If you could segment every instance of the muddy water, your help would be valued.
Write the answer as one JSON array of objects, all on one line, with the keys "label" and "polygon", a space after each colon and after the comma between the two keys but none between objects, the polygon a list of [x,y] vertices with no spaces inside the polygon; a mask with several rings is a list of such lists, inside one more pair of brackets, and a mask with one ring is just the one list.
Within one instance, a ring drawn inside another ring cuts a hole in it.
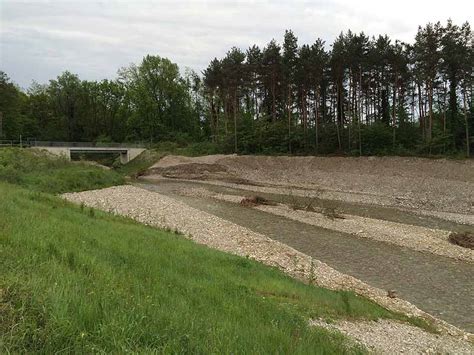
[{"label": "muddy water", "polygon": [[[456,261],[442,257],[414,251],[401,247],[325,229],[228,202],[213,199],[177,195],[177,190],[187,187],[202,187],[202,184],[176,181],[155,183],[138,183],[140,187],[159,192],[176,198],[194,207],[266,235],[326,263],[336,269],[382,289],[395,289],[400,297],[406,299],[427,312],[474,333],[474,265]],[[420,224],[430,226],[434,223],[445,223],[443,222],[416,218],[405,223]],[[208,187],[212,190],[242,195],[241,191],[216,186]],[[346,209],[355,209],[350,204]],[[449,227],[453,227],[452,223],[448,222]],[[363,214],[370,214],[368,210]]]}]

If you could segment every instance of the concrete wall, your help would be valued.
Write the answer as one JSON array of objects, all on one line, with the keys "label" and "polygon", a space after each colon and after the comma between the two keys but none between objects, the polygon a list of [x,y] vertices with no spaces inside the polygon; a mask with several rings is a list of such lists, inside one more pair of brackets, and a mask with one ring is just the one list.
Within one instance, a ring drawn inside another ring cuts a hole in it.
[{"label": "concrete wall", "polygon": [[[96,150],[102,152],[106,151],[115,152],[126,150],[128,152],[125,154],[121,153],[120,156],[121,162],[125,164],[126,163],[134,159],[146,149],[142,148],[101,148],[85,147],[83,148],[89,152]],[[77,152],[82,148],[78,147],[43,147],[37,146],[32,149],[37,149],[44,150],[56,155],[63,156],[70,160],[71,158],[70,150],[72,149]]]},{"label": "concrete wall", "polygon": [[128,149],[128,161],[135,159],[136,157],[146,150],[147,149],[141,148],[132,148]]},{"label": "concrete wall", "polygon": [[47,151],[52,154],[58,155],[59,156],[63,156],[70,160],[71,158],[69,148],[65,147],[35,147],[32,149],[38,149]]}]

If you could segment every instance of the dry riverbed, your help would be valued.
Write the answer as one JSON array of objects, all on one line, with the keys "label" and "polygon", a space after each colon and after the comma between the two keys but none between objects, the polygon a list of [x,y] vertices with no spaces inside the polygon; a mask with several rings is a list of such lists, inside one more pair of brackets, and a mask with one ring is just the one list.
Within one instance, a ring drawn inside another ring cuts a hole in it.
[{"label": "dry riverbed", "polygon": [[425,213],[436,212],[443,212],[451,218],[455,217],[459,220],[474,223],[474,161],[470,160],[456,161],[455,160],[393,157],[287,157],[216,155],[193,158],[169,155],[163,158],[143,175],[148,178],[164,177],[205,181],[262,192],[291,194],[350,202],[362,203],[403,208],[408,208],[414,211],[422,209]]},{"label": "dry riverbed", "polygon": [[[459,329],[429,315],[403,299],[387,297],[387,291],[375,288],[353,277],[341,273],[325,264],[286,245],[223,219],[191,207],[173,198],[132,186],[118,186],[100,190],[64,194],[63,197],[71,201],[117,214],[127,216],[145,224],[179,231],[195,241],[223,251],[254,259],[279,268],[290,275],[306,282],[333,289],[351,290],[372,300],[391,310],[425,318],[433,322],[439,330],[455,343],[456,347],[450,345],[444,350],[455,353],[472,353],[474,349],[466,339],[471,336]],[[426,346],[433,335],[420,330],[420,342],[417,348],[408,347],[397,349],[401,351],[429,352],[431,348]],[[403,327],[392,327],[392,335],[397,338],[409,337],[410,333]],[[386,351],[390,352],[389,343],[386,343]]]},{"label": "dry riverbed", "polygon": [[[294,207],[269,201],[269,204],[257,204],[251,207],[270,213],[320,227],[342,232],[359,237],[368,238],[409,248],[416,251],[427,252],[468,262],[474,262],[474,250],[455,245],[449,242],[450,232],[445,230],[417,226],[370,218],[338,213],[331,209],[330,214],[316,207],[308,206],[312,211],[304,210],[305,206]],[[215,193],[205,188],[187,188],[177,192],[183,195],[215,199],[235,203],[240,203],[247,197],[219,193]]]}]

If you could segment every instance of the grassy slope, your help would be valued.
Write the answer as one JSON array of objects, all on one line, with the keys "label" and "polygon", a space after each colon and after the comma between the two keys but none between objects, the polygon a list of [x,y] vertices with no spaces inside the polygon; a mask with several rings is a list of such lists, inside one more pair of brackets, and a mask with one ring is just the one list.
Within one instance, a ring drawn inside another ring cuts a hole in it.
[{"label": "grassy slope", "polygon": [[54,157],[46,153],[31,149],[7,148],[2,148],[0,151],[0,180],[43,192],[56,193],[87,190],[122,184],[124,181],[123,177],[118,173],[85,163],[77,162],[72,163],[63,158]]}]

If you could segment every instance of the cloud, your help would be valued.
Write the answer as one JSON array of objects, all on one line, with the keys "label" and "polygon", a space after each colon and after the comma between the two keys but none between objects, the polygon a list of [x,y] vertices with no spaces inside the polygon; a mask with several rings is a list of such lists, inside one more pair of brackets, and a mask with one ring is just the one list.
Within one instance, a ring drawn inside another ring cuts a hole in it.
[{"label": "cloud", "polygon": [[213,57],[222,57],[233,45],[244,49],[254,44],[264,47],[273,37],[280,42],[285,29],[291,28],[299,38],[300,43],[312,43],[319,36],[329,44],[340,32],[349,29],[371,35],[387,34],[396,39],[412,41],[418,25],[423,25],[428,22],[443,21],[450,17],[457,23],[472,20],[473,6],[467,1],[424,1],[400,0],[393,2],[362,0],[355,2],[349,0],[239,1],[95,1],[89,0],[51,1],[42,0],[32,1],[0,0],[0,70],[6,71],[12,79],[23,87],[29,86],[32,80],[46,82],[66,69],[79,74],[83,79],[115,78],[117,69],[132,62],[139,62],[145,54],[159,54],[179,64],[181,68],[190,67],[199,72],[203,70]]}]

